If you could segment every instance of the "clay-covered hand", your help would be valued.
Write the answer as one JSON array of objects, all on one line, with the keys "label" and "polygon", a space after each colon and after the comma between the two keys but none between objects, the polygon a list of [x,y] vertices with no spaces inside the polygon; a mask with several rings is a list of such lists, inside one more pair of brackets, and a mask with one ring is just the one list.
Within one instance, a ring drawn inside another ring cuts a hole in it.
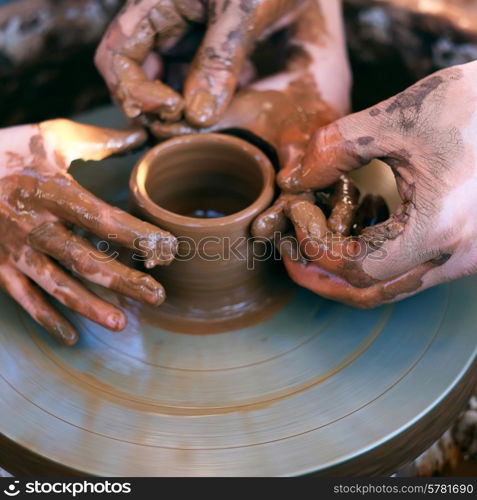
[{"label": "clay-covered hand", "polygon": [[477,270],[477,228],[475,202],[477,188],[477,63],[473,62],[438,72],[420,81],[403,92],[369,109],[348,116],[317,130],[302,161],[280,173],[279,185],[290,193],[308,192],[328,186],[347,173],[366,164],[375,157],[381,159],[393,168],[402,204],[387,221],[363,230],[358,237],[343,237],[330,231],[322,211],[316,205],[305,200],[291,202],[287,207],[287,213],[294,225],[301,244],[301,253],[294,259],[288,243],[284,262],[291,277],[299,284],[323,296],[360,307],[369,307],[401,299],[439,283],[473,273]]},{"label": "clay-covered hand", "polygon": [[69,269],[89,281],[112,289],[141,301],[156,305],[161,303],[165,296],[162,286],[149,276],[124,266],[116,260],[105,258],[105,254],[95,249],[87,240],[71,231],[69,225],[73,224],[106,240],[111,239],[121,245],[138,250],[138,255],[147,255],[146,267],[169,263],[174,257],[176,242],[173,236],[106,204],[81,187],[67,172],[74,159],[99,160],[117,152],[125,151],[141,144],[146,139],[143,131],[117,131],[79,124],[68,120],[58,119],[35,124],[8,128],[0,131],[0,232],[0,286],[24,308],[33,318],[62,343],[72,346],[78,338],[75,328],[51,306],[35,284],[66,306],[111,330],[119,331],[125,327],[127,321],[123,312],[94,294],[63,268]]},{"label": "clay-covered hand", "polygon": [[[184,110],[187,121],[194,126],[209,126],[218,121],[230,102],[247,59],[256,42],[293,20],[309,0],[129,0],[113,22],[98,49],[96,56],[96,64],[106,81],[114,97],[121,103],[126,115],[132,118],[152,114],[167,122],[179,120]],[[165,58],[189,63],[193,52],[193,59],[183,86],[183,96],[164,82],[170,72],[178,69],[166,67]],[[205,33],[198,42],[191,35],[200,24],[207,26]]]},{"label": "clay-covered hand", "polygon": [[[345,43],[340,0],[308,0],[305,8],[287,28],[279,42],[263,49],[269,58],[280,62],[276,72],[251,84],[236,94],[220,121],[213,126],[197,129],[184,122],[165,124],[158,121],[152,123],[151,129],[157,136],[162,138],[192,133],[222,130],[247,131],[246,138],[259,141],[272,147],[277,156],[280,169],[296,163],[303,155],[313,132],[319,127],[335,120],[349,111],[351,78]],[[253,229],[255,236],[270,237],[276,232],[283,230],[286,220],[283,211],[287,197],[281,198],[255,222]]]}]

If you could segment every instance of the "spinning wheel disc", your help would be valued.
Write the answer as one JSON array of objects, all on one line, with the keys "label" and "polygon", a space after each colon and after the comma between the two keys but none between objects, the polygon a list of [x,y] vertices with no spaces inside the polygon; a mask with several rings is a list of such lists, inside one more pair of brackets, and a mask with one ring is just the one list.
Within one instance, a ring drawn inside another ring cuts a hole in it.
[{"label": "spinning wheel disc", "polygon": [[[274,315],[256,326],[216,335],[188,335],[173,333],[141,323],[131,313],[128,331],[113,334],[83,318],[70,315],[82,334],[77,348],[61,348],[4,295],[0,296],[0,401],[2,444],[0,462],[13,471],[18,468],[9,452],[15,447],[22,453],[30,453],[35,459],[35,472],[48,472],[54,463],[77,473],[99,475],[292,475],[308,473],[359,474],[388,473],[420,453],[444,432],[466,401],[475,383],[477,342],[475,332],[477,313],[475,305],[476,276],[436,288],[398,304],[363,312],[321,299],[296,287],[288,304]],[[95,167],[94,187],[111,186],[111,179],[125,179],[132,164],[130,157]]]}]

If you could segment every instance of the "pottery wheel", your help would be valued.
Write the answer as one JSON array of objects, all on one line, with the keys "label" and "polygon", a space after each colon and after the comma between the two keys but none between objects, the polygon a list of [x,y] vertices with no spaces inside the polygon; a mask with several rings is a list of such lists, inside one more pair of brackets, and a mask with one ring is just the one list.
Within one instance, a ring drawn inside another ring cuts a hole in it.
[{"label": "pottery wheel", "polygon": [[[435,288],[399,304],[362,312],[323,299],[295,287],[287,305],[259,325],[215,335],[188,335],[169,332],[138,321],[131,313],[127,331],[114,334],[80,317],[69,315],[82,334],[76,348],[59,347],[5,295],[0,295],[0,392],[1,434],[0,463],[13,471],[44,473],[51,471],[110,476],[231,475],[295,475],[309,473],[352,475],[387,474],[418,455],[445,431],[464,405],[475,383],[477,346],[475,295],[477,276]],[[78,174],[83,183],[112,203],[127,195],[127,179],[135,158],[127,157],[81,168]],[[108,109],[84,120],[104,124],[115,123],[115,115]]]}]

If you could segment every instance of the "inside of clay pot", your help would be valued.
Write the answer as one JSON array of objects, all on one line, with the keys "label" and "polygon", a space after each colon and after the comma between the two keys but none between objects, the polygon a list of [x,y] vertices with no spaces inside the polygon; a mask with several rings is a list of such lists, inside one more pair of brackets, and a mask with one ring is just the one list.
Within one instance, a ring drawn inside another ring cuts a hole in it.
[{"label": "inside of clay pot", "polygon": [[[237,146],[230,144],[211,143],[205,136],[201,144],[184,142],[170,147],[161,153],[151,165],[146,182],[146,189],[149,196],[157,205],[171,212],[188,217],[205,218],[214,218],[232,215],[246,208],[254,202],[262,190],[264,181],[262,174],[250,157],[249,153]],[[157,164],[161,168],[154,168]]]}]

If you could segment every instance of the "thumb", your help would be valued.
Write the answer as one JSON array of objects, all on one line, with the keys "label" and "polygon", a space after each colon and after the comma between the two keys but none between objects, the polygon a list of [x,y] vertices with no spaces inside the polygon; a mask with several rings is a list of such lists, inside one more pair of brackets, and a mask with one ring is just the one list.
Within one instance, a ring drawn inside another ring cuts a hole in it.
[{"label": "thumb", "polygon": [[143,129],[125,130],[110,129],[77,123],[66,119],[56,119],[42,122],[39,126],[46,144],[51,146],[54,151],[59,153],[68,167],[73,160],[81,159],[98,161],[116,153],[124,152],[139,146],[145,142],[147,135]]},{"label": "thumb", "polygon": [[326,126],[319,128],[313,135],[302,158],[293,164],[285,167],[278,176],[278,183],[284,191],[293,192],[298,192],[306,190],[324,188],[336,182],[342,175],[367,164],[374,158],[385,155],[381,143],[377,136],[376,127],[370,126],[367,114],[360,112],[340,119]]}]

